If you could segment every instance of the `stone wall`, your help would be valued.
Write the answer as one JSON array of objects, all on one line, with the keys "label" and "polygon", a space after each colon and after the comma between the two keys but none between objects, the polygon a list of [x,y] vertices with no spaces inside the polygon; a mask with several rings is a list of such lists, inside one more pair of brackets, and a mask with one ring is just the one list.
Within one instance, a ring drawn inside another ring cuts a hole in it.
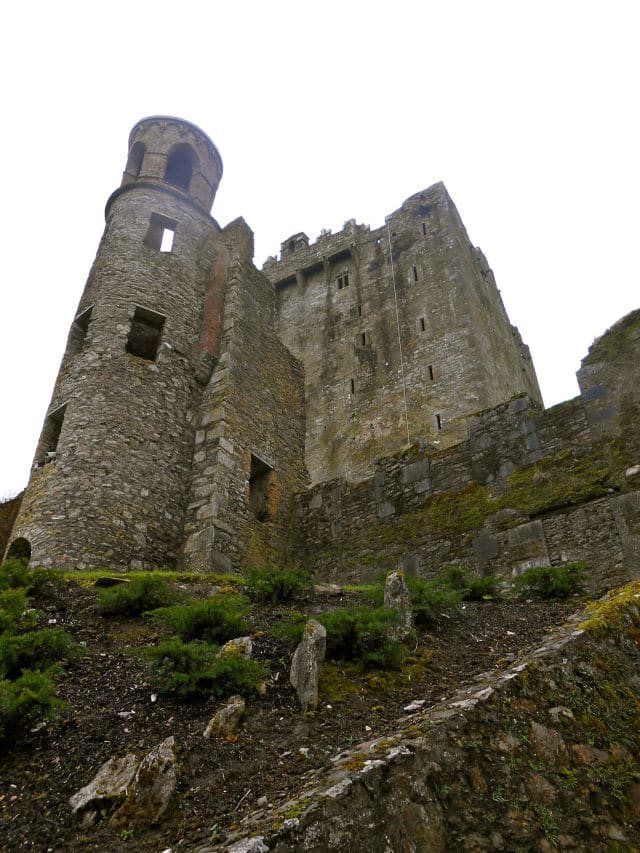
[{"label": "stone wall", "polygon": [[539,401],[540,395],[529,353],[508,319],[492,274],[482,253],[472,246],[457,212],[442,183],[410,198],[387,218],[387,226],[373,231],[350,220],[339,234],[324,234],[311,247],[304,233],[283,242],[281,260],[270,259],[263,268],[277,289],[277,327],[282,340],[303,363],[306,375],[307,423],[306,450],[311,479],[316,483],[340,476],[351,481],[371,475],[375,460],[420,439],[445,448],[466,438],[466,420],[472,413],[491,407],[523,391]]},{"label": "stone wall", "polygon": [[227,227],[222,235],[229,253],[229,268],[219,362],[204,393],[198,417],[191,492],[187,512],[183,564],[189,568],[226,570],[250,565],[285,562],[289,558],[293,496],[308,484],[304,460],[304,393],[302,367],[277,338],[273,330],[274,296],[270,282],[253,267],[250,231],[241,220]]},{"label": "stone wall", "polygon": [[365,581],[399,564],[407,573],[430,577],[445,564],[461,564],[482,574],[515,575],[530,567],[586,560],[598,568],[591,575],[591,590],[600,591],[640,574],[638,555],[638,490],[640,470],[634,470],[633,441],[613,448],[606,442],[592,440],[579,398],[544,412],[526,397],[520,397],[474,417],[469,424],[469,439],[442,452],[418,446],[378,461],[374,477],[352,484],[339,480],[317,486],[298,498],[299,535],[297,541],[297,560],[325,580]]},{"label": "stone wall", "polygon": [[629,426],[640,419],[640,384],[638,380],[638,366],[640,362],[640,309],[624,317],[593,343],[577,374],[590,428],[595,436],[620,434],[628,430]]}]

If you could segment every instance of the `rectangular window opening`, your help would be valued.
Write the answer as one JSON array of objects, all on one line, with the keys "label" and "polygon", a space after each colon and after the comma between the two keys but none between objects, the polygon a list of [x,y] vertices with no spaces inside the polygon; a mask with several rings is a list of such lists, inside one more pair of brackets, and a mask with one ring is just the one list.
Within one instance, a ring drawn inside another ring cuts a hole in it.
[{"label": "rectangular window opening", "polygon": [[360,333],[359,338],[360,346],[364,347],[365,346],[367,345],[367,332],[365,331]]},{"label": "rectangular window opening", "polygon": [[417,282],[418,280],[418,274],[417,267],[415,266],[413,266],[413,276],[414,282]]},{"label": "rectangular window opening", "polygon": [[362,307],[363,306],[359,305],[357,307],[357,312],[359,317],[362,317]]},{"label": "rectangular window opening", "polygon": [[89,307],[78,315],[73,322],[70,330],[67,347],[67,355],[77,355],[82,351],[85,341],[91,319],[92,307]]},{"label": "rectangular window opening", "polygon": [[268,502],[273,468],[256,456],[251,453],[251,463],[249,481],[249,508],[254,517],[261,521],[267,519],[268,515]]},{"label": "rectangular window opening", "polygon": [[338,276],[336,280],[339,291],[340,290],[347,287],[349,284],[349,276],[346,271]]},{"label": "rectangular window opening", "polygon": [[419,320],[419,325],[421,333],[426,331],[426,324],[425,319],[426,318],[422,317]]},{"label": "rectangular window opening", "polygon": [[155,361],[157,356],[164,324],[166,318],[162,315],[147,308],[136,307],[134,313],[126,346],[126,351],[135,356],[148,360]]},{"label": "rectangular window opening", "polygon": [[423,221],[422,226],[422,232],[425,237],[427,233],[426,225]]},{"label": "rectangular window opening", "polygon": [[143,243],[148,247],[162,253],[172,253],[175,234],[177,226],[177,222],[159,214],[152,213],[150,218],[149,227]]},{"label": "rectangular window opening", "polygon": [[355,381],[352,377],[352,379],[350,379],[350,394],[353,395],[355,394]]},{"label": "rectangular window opening", "polygon": [[436,423],[437,429],[439,432],[442,428],[442,423],[440,414],[436,414]]},{"label": "rectangular window opening", "polygon": [[429,365],[428,368],[429,378],[432,382],[434,379],[434,374],[432,365]]}]

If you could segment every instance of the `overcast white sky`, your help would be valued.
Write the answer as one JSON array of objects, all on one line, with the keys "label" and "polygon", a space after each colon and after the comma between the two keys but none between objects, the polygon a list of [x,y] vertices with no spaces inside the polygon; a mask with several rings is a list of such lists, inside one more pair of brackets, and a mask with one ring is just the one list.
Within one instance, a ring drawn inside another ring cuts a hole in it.
[{"label": "overcast white sky", "polygon": [[257,266],[292,232],[304,230],[313,240],[323,226],[337,231],[351,217],[376,227],[411,194],[443,179],[460,212],[474,244],[486,251],[511,318],[531,348],[547,406],[576,395],[575,372],[594,337],[640,303],[637,241],[640,192],[638,98],[640,59],[637,0],[474,0],[242,2],[131,0],[101,4],[58,1],[5,4],[1,17],[2,128],[0,132],[2,257],[0,361],[0,497],[17,492],[24,485],[69,328],[102,232],[105,200],[120,183],[131,125],[147,114],[173,114],[193,121],[209,134],[221,152],[226,171],[212,213],[222,225],[241,214],[255,231]]}]

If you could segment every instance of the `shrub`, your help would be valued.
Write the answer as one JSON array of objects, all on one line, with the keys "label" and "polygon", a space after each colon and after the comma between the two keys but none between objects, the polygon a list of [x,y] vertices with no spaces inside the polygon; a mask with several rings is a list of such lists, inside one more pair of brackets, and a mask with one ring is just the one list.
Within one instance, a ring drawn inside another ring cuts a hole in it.
[{"label": "shrub", "polygon": [[24,590],[20,589],[8,589],[0,591],[0,635],[6,632],[14,633],[18,628],[26,608],[26,594]]},{"label": "shrub", "polygon": [[0,567],[0,590],[20,588],[26,588],[28,584],[28,579],[29,571],[27,567],[29,561],[25,558],[13,558],[5,561]]},{"label": "shrub", "polygon": [[287,611],[285,620],[284,618],[274,624],[271,629],[272,634],[291,648],[295,648],[301,642],[304,627],[309,617],[302,613],[297,611]]},{"label": "shrub", "polygon": [[46,672],[27,670],[14,681],[0,680],[0,740],[15,740],[17,735],[43,717],[51,717],[65,704],[55,696],[55,684],[52,671]]},{"label": "shrub", "polygon": [[554,567],[538,567],[528,569],[515,579],[517,588],[526,595],[532,595],[543,599],[558,598],[566,598],[583,591],[585,576],[586,564],[581,562],[576,562]]},{"label": "shrub", "polygon": [[485,600],[495,597],[498,593],[498,578],[494,575],[487,575],[479,577],[471,577],[468,581],[468,587],[463,596],[465,600]]},{"label": "shrub", "polygon": [[211,643],[221,643],[247,632],[248,628],[244,620],[249,611],[248,600],[243,596],[231,593],[215,595],[206,600],[184,605],[165,607],[155,610],[150,614],[154,619],[168,625],[183,641],[202,640]]},{"label": "shrub", "polygon": [[414,620],[417,627],[429,627],[436,623],[439,617],[444,613],[457,607],[463,598],[463,590],[456,589],[436,579],[430,580],[408,577],[406,581],[411,595]]},{"label": "shrub", "polygon": [[79,648],[67,633],[60,629],[45,629],[14,636],[7,633],[0,636],[0,678],[13,680],[18,678],[25,670],[34,669],[45,670],[54,664],[75,659],[79,653]]},{"label": "shrub", "polygon": [[171,588],[166,579],[151,574],[136,576],[128,583],[106,588],[100,590],[98,596],[98,607],[102,615],[138,616],[147,611],[175,604],[180,597],[179,593]]},{"label": "shrub", "polygon": [[265,568],[252,568],[247,571],[247,590],[255,599],[275,603],[284,603],[310,591],[313,585],[313,580],[310,574],[305,570],[293,567],[285,568],[269,567]]},{"label": "shrub", "polygon": [[389,638],[389,634],[398,621],[398,615],[393,609],[381,607],[375,608],[363,606],[331,611],[317,617],[327,630],[327,639],[326,656],[333,659],[358,660],[367,665],[380,668],[400,668],[406,656],[406,648],[400,643]]},{"label": "shrub", "polygon": [[235,654],[223,654],[218,656],[218,648],[199,641],[185,643],[175,636],[161,642],[156,646],[146,650],[146,655],[155,663],[161,688],[187,701],[203,699],[212,695],[223,699],[234,693],[245,695],[256,693],[266,674],[265,667],[260,663]]}]

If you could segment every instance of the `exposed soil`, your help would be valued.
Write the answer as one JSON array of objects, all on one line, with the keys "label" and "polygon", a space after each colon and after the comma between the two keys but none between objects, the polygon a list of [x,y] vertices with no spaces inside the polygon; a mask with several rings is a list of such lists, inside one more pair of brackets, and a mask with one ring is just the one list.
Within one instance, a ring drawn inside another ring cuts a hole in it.
[{"label": "exposed soil", "polygon": [[[268,693],[249,702],[247,715],[236,740],[204,740],[203,731],[220,703],[183,704],[158,692],[147,663],[130,649],[156,641],[157,631],[144,620],[123,621],[98,615],[95,592],[72,583],[37,602],[44,626],[53,619],[87,647],[85,655],[60,682],[60,695],[69,705],[56,720],[29,734],[0,759],[0,849],[5,850],[65,851],[69,850],[136,851],[191,850],[219,839],[264,797],[273,805],[294,796],[305,773],[330,764],[330,758],[349,745],[392,732],[407,703],[424,698],[427,705],[440,701],[541,638],[550,626],[561,624],[577,606],[576,602],[544,602],[513,600],[470,602],[449,618],[443,618],[437,629],[420,636],[416,654],[403,674],[388,675],[338,664],[326,666],[318,711],[303,717],[288,678],[291,650],[268,633],[268,625],[280,616],[281,608],[254,607],[254,656],[270,662]],[[110,828],[106,820],[85,831],[71,815],[68,798],[88,782],[110,757],[148,750],[172,734],[180,748],[182,767],[178,790],[160,825],[135,834]],[[308,613],[356,603],[353,594],[323,595],[296,606]]]}]

